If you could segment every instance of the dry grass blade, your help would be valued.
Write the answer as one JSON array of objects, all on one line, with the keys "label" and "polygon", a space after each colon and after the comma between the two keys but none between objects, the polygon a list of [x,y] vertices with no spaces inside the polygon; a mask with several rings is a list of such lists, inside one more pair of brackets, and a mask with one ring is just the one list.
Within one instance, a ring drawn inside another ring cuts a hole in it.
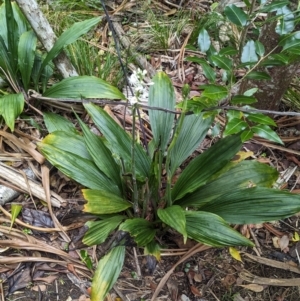
[{"label": "dry grass blade", "polygon": [[177,266],[195,254],[199,252],[201,252],[211,248],[210,246],[207,246],[200,243],[199,243],[193,247],[173,266],[161,280],[156,289],[151,299],[151,301],[155,301],[162,288],[163,288],[169,278],[174,271]]},{"label": "dry grass blade", "polygon": [[[23,176],[18,172],[14,169],[0,162],[0,177],[9,182],[29,193],[27,190],[28,188],[27,184]],[[33,181],[29,179],[28,180],[28,184],[31,190],[32,195],[44,201],[46,201],[46,197],[44,189],[38,184]],[[60,196],[53,192],[51,192],[51,202],[52,206],[57,207],[59,207],[65,203],[65,199],[64,201]]]},{"label": "dry grass blade", "polygon": [[64,230],[62,226],[57,219],[53,212],[51,204],[50,189],[49,169],[44,165],[41,167],[42,175],[42,182],[45,192],[46,200],[47,202],[50,215],[54,224],[57,228],[61,229],[60,235],[62,236],[65,241],[69,242],[71,241],[70,239]]}]

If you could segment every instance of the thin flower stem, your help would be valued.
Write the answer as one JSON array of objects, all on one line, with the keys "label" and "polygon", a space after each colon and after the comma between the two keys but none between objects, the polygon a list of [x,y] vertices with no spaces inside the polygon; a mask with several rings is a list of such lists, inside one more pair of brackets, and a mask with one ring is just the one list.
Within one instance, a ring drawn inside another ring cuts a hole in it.
[{"label": "thin flower stem", "polygon": [[185,99],[184,101],[183,110],[182,114],[180,116],[176,126],[175,125],[174,134],[172,140],[167,150],[167,157],[166,164],[167,178],[166,197],[168,207],[172,205],[171,190],[172,178],[173,174],[172,174],[170,169],[171,157],[170,155],[171,151],[175,145],[182,127],[185,116],[185,113],[187,104],[187,100]]}]

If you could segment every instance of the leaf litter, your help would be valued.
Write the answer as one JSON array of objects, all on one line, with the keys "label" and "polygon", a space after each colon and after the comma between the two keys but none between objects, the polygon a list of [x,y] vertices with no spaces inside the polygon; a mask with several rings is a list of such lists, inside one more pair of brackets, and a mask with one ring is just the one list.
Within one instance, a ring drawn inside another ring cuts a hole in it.
[{"label": "leaf litter", "polygon": [[[81,237],[74,228],[83,229],[83,222],[75,227],[71,224],[62,226],[74,209],[65,199],[81,200],[80,187],[56,174],[61,183],[60,187],[53,185],[50,192],[50,177],[49,170],[40,171],[40,180],[34,182],[17,173],[15,169],[28,167],[26,162],[34,161],[38,170],[44,159],[32,145],[42,135],[33,136],[31,130],[21,127],[13,135],[4,130],[0,132],[2,140],[1,150],[9,155],[4,160],[12,163],[12,169],[1,163],[0,178],[4,181],[20,188],[28,194],[32,194],[36,204],[29,198],[24,195],[21,200],[23,209],[11,230],[6,225],[11,224],[7,213],[10,208],[9,204],[4,205],[0,218],[1,246],[0,270],[6,296],[21,290],[25,293],[36,291],[37,301],[51,283],[59,287],[55,296],[51,296],[52,300],[58,296],[68,282],[68,286],[65,300],[89,300],[88,294],[89,280],[92,275],[82,262],[75,241],[79,241]],[[262,250],[258,254],[263,256],[248,255],[243,247],[237,250],[244,262],[236,261],[227,249],[207,249],[199,245],[190,245],[180,253],[173,250],[179,247],[173,240],[174,249],[167,250],[161,261],[155,263],[138,254],[137,258],[142,270],[143,279],[135,280],[136,264],[131,246],[127,248],[126,264],[112,293],[108,295],[107,300],[118,300],[122,299],[136,300],[142,298],[160,300],[192,300],[211,301],[219,299],[241,301],[253,300],[257,301],[268,300],[271,295],[276,301],[291,300],[299,300],[297,290],[289,285],[300,285],[297,275],[299,271],[299,242],[291,242],[291,234],[298,230],[298,215],[276,224],[266,224],[257,227],[253,225],[251,229],[257,240],[256,248]],[[279,135],[283,141],[293,142],[287,147],[279,147],[262,139],[256,140],[252,145],[254,159],[276,166],[283,173],[291,165],[296,166],[289,180],[281,184],[288,185],[299,193],[299,160],[294,156],[299,155],[296,144],[300,138],[288,136],[283,132]],[[172,50],[163,55],[153,52],[150,59],[153,67],[158,68],[163,65],[171,78],[175,87],[180,90],[183,81],[192,85],[192,92],[197,93],[199,84],[205,81],[192,65],[183,63],[184,53],[183,46],[180,50],[178,69],[176,56]],[[284,129],[288,130],[293,122],[292,118],[286,118],[283,122],[280,118],[277,122]],[[71,220],[79,219],[83,216],[79,205]],[[171,10],[167,0],[159,8],[167,12]],[[94,261],[99,250],[87,248]],[[126,124],[130,128],[132,118],[126,114]],[[111,112],[122,120],[124,115]],[[71,290],[77,291],[70,298]],[[147,131],[148,140],[151,136],[151,132]],[[190,267],[185,271],[187,262]],[[51,233],[45,230],[51,228]],[[28,140],[21,140],[26,136]],[[32,233],[25,233],[31,229]],[[56,280],[61,277],[61,282]]]}]

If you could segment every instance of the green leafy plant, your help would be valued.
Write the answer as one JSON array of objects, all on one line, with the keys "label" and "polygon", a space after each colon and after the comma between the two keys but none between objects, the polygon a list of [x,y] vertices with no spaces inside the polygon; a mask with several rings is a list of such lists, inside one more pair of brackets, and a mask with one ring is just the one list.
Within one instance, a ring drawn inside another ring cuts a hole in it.
[{"label": "green leafy plant", "polygon": [[[293,12],[288,6],[290,1],[258,1],[245,1],[245,10],[233,4],[227,5],[221,13],[213,11],[200,21],[199,25],[193,34],[191,40],[191,45],[197,44],[200,54],[189,58],[185,60],[199,64],[208,83],[200,86],[201,94],[188,102],[189,109],[197,113],[207,108],[217,106],[225,103],[243,111],[227,110],[227,122],[223,135],[230,135],[243,131],[241,140],[245,141],[256,135],[277,143],[283,144],[279,137],[271,128],[277,125],[270,117],[254,111],[252,105],[257,102],[255,95],[260,90],[255,87],[242,92],[244,83],[250,79],[256,81],[267,81],[271,79],[272,72],[270,68],[281,66],[288,66],[299,59],[300,32],[295,30],[298,19],[298,12]],[[275,32],[281,37],[279,43],[269,50],[260,40],[260,36],[263,26],[270,26],[276,24]],[[261,13],[267,14],[266,18],[261,17]],[[188,47],[197,50],[193,46]]]},{"label": "green leafy plant", "polygon": [[43,93],[46,97],[65,98],[81,102],[82,98],[98,98],[100,91],[103,98],[106,93],[107,98],[123,98],[123,95],[116,89],[101,79],[91,76],[82,76],[67,78],[54,85],[47,90],[47,84],[49,79],[53,73],[53,67],[52,60],[68,45],[72,43],[94,26],[100,21],[100,17],[94,18],[73,24],[69,29],[65,30],[57,40],[51,50],[46,55],[37,49],[37,38],[34,32],[30,28],[27,22],[15,2],[5,1],[0,8],[0,76],[3,77],[16,94],[11,94],[1,91],[2,95],[0,99],[0,113],[11,130],[14,131],[15,118],[20,115],[23,110],[24,104],[29,97],[29,90],[33,88],[39,93]]},{"label": "green leafy plant", "polygon": [[[186,115],[184,109],[177,121],[174,114],[161,110],[148,110],[153,137],[146,149],[141,146],[135,128],[135,118],[140,103],[132,100],[133,122],[133,131],[131,135],[118,125],[106,111],[92,103],[84,103],[85,109],[103,136],[98,136],[91,132],[87,125],[78,117],[82,133],[77,132],[71,123],[53,114],[45,114],[45,121],[51,133],[38,145],[39,149],[50,162],[66,175],[85,186],[82,192],[87,202],[83,210],[99,216],[98,220],[87,222],[89,229],[82,241],[88,245],[100,244],[106,241],[109,235],[115,232],[117,237],[104,256],[100,260],[93,278],[91,300],[96,301],[103,300],[117,279],[123,265],[128,234],[138,247],[143,248],[146,255],[152,255],[160,259],[160,245],[157,239],[169,231],[180,233],[184,242],[189,238],[208,245],[218,247],[241,245],[253,246],[252,242],[230,227],[229,223],[253,223],[273,220],[286,217],[300,211],[299,197],[288,192],[271,189],[278,176],[278,172],[267,165],[253,161],[235,162],[231,161],[242,145],[240,134],[230,135],[217,141],[214,145],[191,161],[177,178],[176,170],[195,150],[206,134],[214,119],[214,114]],[[175,94],[171,81],[165,73],[160,72],[154,77],[149,93],[149,106],[172,110],[175,106]],[[184,90],[185,103],[187,102],[188,91]],[[137,91],[141,90],[137,84]]]}]

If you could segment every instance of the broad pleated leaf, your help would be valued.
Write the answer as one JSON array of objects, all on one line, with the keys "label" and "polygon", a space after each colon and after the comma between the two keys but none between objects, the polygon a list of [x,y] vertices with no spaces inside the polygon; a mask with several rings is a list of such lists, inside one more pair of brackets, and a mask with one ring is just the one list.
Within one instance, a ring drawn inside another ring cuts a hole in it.
[{"label": "broad pleated leaf", "polygon": [[88,201],[84,206],[84,211],[95,214],[106,214],[117,213],[125,210],[131,206],[131,204],[113,193],[107,191],[101,190],[87,189],[83,189],[82,191],[84,198]]},{"label": "broad pleated leaf", "polygon": [[189,115],[185,116],[182,126],[175,144],[171,150],[169,155],[171,159],[171,174],[173,175],[176,170],[183,162],[186,159],[192,154],[206,136],[208,130],[214,119],[213,116],[205,118],[203,117],[204,113],[197,115]]},{"label": "broad pleated leaf", "polygon": [[198,188],[206,183],[212,175],[221,170],[241,148],[242,144],[240,137],[237,135],[233,136],[229,136],[225,138],[220,140],[202,154],[192,160],[182,173],[172,189],[172,197],[173,201],[181,198],[188,193],[195,191]]},{"label": "broad pleated leaf", "polygon": [[85,234],[83,239],[83,243],[90,246],[94,245],[98,245],[104,242],[107,238],[110,233],[115,230],[124,218],[124,216],[117,215],[117,216],[110,217],[99,221],[90,221],[85,224],[87,225],[89,229],[88,230]]},{"label": "broad pleated leaf", "polygon": [[42,142],[38,146],[41,152],[51,164],[57,168],[63,173],[72,179],[85,186],[89,188],[94,189],[102,190],[106,191],[120,195],[120,191],[116,185],[100,171],[98,169],[93,162],[80,156],[62,150]]},{"label": "broad pleated leaf", "polygon": [[11,1],[5,0],[5,13],[7,29],[7,43],[8,55],[10,60],[10,64],[14,72],[18,71],[17,70],[18,60],[18,45],[19,35],[17,22],[16,22],[13,9]]},{"label": "broad pleated leaf", "polygon": [[230,21],[236,25],[240,26],[244,26],[247,24],[248,16],[242,9],[233,4],[232,4],[225,6],[224,12],[227,17]]},{"label": "broad pleated leaf", "polygon": [[144,219],[140,218],[135,218],[133,219],[129,219],[120,225],[119,230],[125,231],[130,233],[130,234],[138,245],[139,246],[143,247],[148,244],[154,239],[156,231],[152,223]]},{"label": "broad pleated leaf", "polygon": [[175,202],[175,203],[185,207],[194,207],[199,208],[212,200],[217,198],[221,195],[232,192],[238,189],[245,188],[251,186],[270,187],[274,184],[278,177],[278,172],[273,168],[265,164],[254,161],[250,161],[243,161],[237,164],[234,163],[230,163],[223,169],[221,174],[215,179],[207,183],[192,193],[185,196],[181,199]]},{"label": "broad pleated leaf", "polygon": [[61,151],[65,151],[83,158],[88,160],[92,162],[92,158],[86,147],[83,137],[77,133],[73,131],[56,131],[48,135],[43,139],[42,144],[46,144],[61,150]]},{"label": "broad pleated leaf", "polygon": [[209,50],[211,43],[211,41],[208,33],[206,29],[202,28],[199,33],[198,40],[198,45],[202,53],[203,52],[207,52]]},{"label": "broad pleated leaf", "polygon": [[74,77],[71,77],[64,79],[50,88],[46,90],[42,95],[46,97],[57,98],[61,98],[65,100],[74,101],[80,101],[85,98],[96,98],[119,99],[125,99],[125,96],[115,87],[109,84],[103,80],[99,78],[92,76],[78,76]]},{"label": "broad pleated leaf", "polygon": [[114,248],[106,255],[99,261],[97,268],[93,277],[91,291],[91,301],[104,301],[107,294],[113,286],[117,280],[123,266],[125,255],[125,246],[119,246]]},{"label": "broad pleated leaf", "polygon": [[280,138],[276,133],[276,132],[272,130],[269,126],[264,124],[260,124],[252,127],[251,128],[254,133],[261,137],[269,140],[283,145],[284,144]]},{"label": "broad pleated leaf", "polygon": [[[12,78],[15,83],[16,79],[16,76],[12,65],[10,59],[10,55],[9,57],[8,52],[9,52],[2,37],[0,35],[0,66],[7,75],[11,75]],[[2,70],[0,70],[1,74],[3,73]]]},{"label": "broad pleated leaf", "polygon": [[79,118],[77,118],[80,124],[81,128],[83,132],[84,140],[88,151],[92,157],[94,162],[99,169],[108,177],[113,180],[113,182],[122,190],[121,174],[120,167],[116,162],[113,157],[111,152],[105,145],[103,137],[99,137],[93,133],[91,131]]},{"label": "broad pleated leaf", "polygon": [[164,209],[158,209],[157,213],[159,218],[166,224],[177,231],[178,232],[182,234],[184,239],[184,243],[186,243],[187,237],[186,226],[186,222],[185,215],[183,209],[179,206],[175,205]]},{"label": "broad pleated leaf", "polygon": [[[102,133],[108,142],[108,146],[111,152],[116,155],[123,160],[126,168],[126,172],[131,172],[132,170],[131,162],[132,156],[132,138],[102,109],[90,103],[86,103],[84,106],[96,125]],[[145,178],[149,176],[150,164],[150,159],[141,145],[137,143],[135,143],[134,153],[135,157],[135,166],[137,175],[140,180],[144,180]]]},{"label": "broad pleated leaf", "polygon": [[[176,102],[174,88],[171,81],[167,75],[162,72],[158,72],[152,80],[155,83],[150,87],[149,94],[149,106],[153,107],[166,108],[164,109],[174,110]],[[165,151],[170,138],[175,116],[174,114],[168,113],[158,110],[149,110],[149,115],[152,132],[155,143],[155,147]]]},{"label": "broad pleated leaf", "polygon": [[77,131],[73,123],[62,116],[51,112],[45,112],[43,116],[45,125],[49,133],[51,133],[57,131],[63,131],[68,133],[72,132],[73,133],[77,133]]},{"label": "broad pleated leaf", "polygon": [[88,32],[91,28],[99,23],[101,19],[101,17],[96,17],[91,19],[90,19],[80,22],[78,22],[74,24],[68,29],[64,31],[61,35],[56,41],[53,47],[49,52],[43,62],[41,67],[40,72],[45,68],[48,63],[52,60],[61,52],[63,48],[72,43],[76,41],[79,37]]},{"label": "broad pleated leaf", "polygon": [[17,93],[19,94],[9,94],[5,95],[0,98],[0,113],[3,117],[7,126],[12,130],[10,131],[14,131],[15,121],[16,118],[22,113],[24,106],[24,97],[22,93]]},{"label": "broad pleated leaf", "polygon": [[29,87],[30,79],[35,57],[35,52],[36,48],[37,38],[34,32],[32,30],[23,33],[20,38],[18,48],[18,64],[19,70],[21,74],[22,81],[25,91],[27,91]]},{"label": "broad pleated leaf", "polygon": [[229,223],[238,224],[260,223],[263,222],[277,220],[288,217],[299,212],[300,212],[300,199],[299,195],[269,188],[259,187],[255,187],[251,188],[241,189],[226,193],[206,204],[205,206],[201,207],[201,210],[211,212],[221,216],[223,218]]},{"label": "broad pleated leaf", "polygon": [[240,245],[249,246],[253,246],[252,242],[233,229],[219,216],[208,212],[198,211],[185,211],[186,219],[186,225],[188,237],[205,244],[211,246],[217,247],[232,246],[242,246]]},{"label": "broad pleated leaf", "polygon": [[241,61],[243,63],[255,63],[258,61],[258,57],[256,51],[256,46],[253,40],[249,40],[245,45],[242,50]]}]

